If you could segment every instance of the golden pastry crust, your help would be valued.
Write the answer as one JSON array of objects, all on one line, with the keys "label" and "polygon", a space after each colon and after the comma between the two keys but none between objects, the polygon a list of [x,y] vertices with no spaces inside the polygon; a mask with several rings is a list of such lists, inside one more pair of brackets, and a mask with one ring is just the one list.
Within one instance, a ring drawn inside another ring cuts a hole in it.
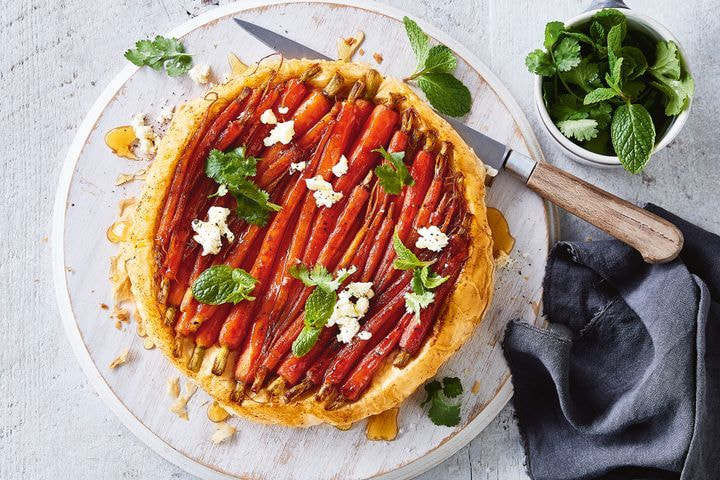
[{"label": "golden pastry crust", "polygon": [[[334,73],[339,71],[349,85],[371,70],[370,66],[353,63],[300,60],[285,60],[280,64],[252,65],[247,71],[212,89],[204,98],[185,103],[178,108],[167,133],[160,143],[157,156],[151,167],[137,208],[130,246],[132,253],[128,266],[134,297],[148,334],[176,367],[235,414],[257,421],[297,427],[314,425],[324,422],[335,425],[346,425],[397,406],[435,373],[440,366],[463,345],[482,320],[492,295],[493,277],[492,239],[486,216],[484,179],[485,169],[474,153],[460,138],[454,130],[402,82],[391,78],[383,79],[375,100],[386,99],[390,93],[403,95],[402,107],[412,106],[425,126],[437,130],[439,139],[451,142],[455,148],[451,168],[464,174],[464,194],[470,216],[468,230],[471,237],[469,256],[455,288],[437,322],[434,331],[416,356],[401,370],[388,362],[378,371],[365,393],[355,402],[330,411],[325,409],[310,396],[289,404],[273,401],[265,390],[239,404],[228,401],[232,389],[231,368],[220,378],[210,372],[216,347],[207,350],[201,369],[196,373],[186,367],[193,347],[188,341],[177,347],[174,329],[164,323],[165,306],[158,302],[157,266],[154,249],[154,237],[175,166],[194,131],[207,115],[213,117],[246,86],[254,87],[263,83],[273,70],[277,70],[277,82],[297,77],[313,63],[318,63],[323,71],[310,81],[317,86],[324,86]],[[231,365],[234,359],[232,355],[228,360]]]}]

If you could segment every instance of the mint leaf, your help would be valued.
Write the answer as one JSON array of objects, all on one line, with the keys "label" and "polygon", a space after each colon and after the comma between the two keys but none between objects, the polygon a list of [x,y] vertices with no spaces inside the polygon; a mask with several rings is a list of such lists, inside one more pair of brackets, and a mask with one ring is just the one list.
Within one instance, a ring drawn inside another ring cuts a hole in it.
[{"label": "mint leaf", "polygon": [[598,88],[588,93],[585,97],[583,101],[584,105],[588,105],[606,100],[608,100],[617,96],[617,92],[610,88]]},{"label": "mint leaf", "polygon": [[563,22],[557,21],[552,21],[547,23],[545,29],[545,33],[544,46],[549,52],[552,48],[559,39],[561,34],[565,32],[565,26]]},{"label": "mint leaf", "polygon": [[674,43],[660,41],[657,46],[656,55],[656,61],[649,69],[649,73],[655,80],[650,84],[664,95],[665,105],[665,115],[674,116],[682,112],[688,105],[694,93],[694,82],[689,73],[682,74],[682,65],[679,51]]},{"label": "mint leaf", "polygon": [[250,296],[257,282],[257,280],[244,270],[240,268],[235,268],[225,265],[217,265],[209,268],[202,272],[192,284],[191,289],[193,296],[198,302],[206,304],[215,305],[226,303],[231,303],[236,304],[244,300],[253,301],[254,297]]},{"label": "mint leaf", "polygon": [[611,126],[611,137],[614,148],[622,165],[630,172],[634,174],[640,172],[648,162],[653,147],[655,143],[655,129],[649,113],[641,104],[626,104],[618,107],[614,114]]},{"label": "mint leaf", "polygon": [[550,77],[556,74],[556,68],[554,62],[546,52],[540,49],[536,49],[528,54],[525,59],[525,64],[530,72],[538,75]]},{"label": "mint leaf", "polygon": [[393,236],[393,247],[397,256],[393,262],[393,268],[400,270],[409,270],[415,268],[422,268],[433,264],[435,262],[422,261],[408,248],[401,241],[396,230]]},{"label": "mint leaf", "polygon": [[563,38],[560,42],[554,49],[553,54],[557,71],[562,72],[566,72],[579,65],[581,61],[580,52],[580,46],[578,41],[573,38]]},{"label": "mint leaf", "polygon": [[178,39],[174,38],[168,38],[161,36],[156,36],[155,40],[141,40],[136,43],[134,49],[127,50],[124,55],[126,59],[138,66],[148,66],[156,70],[161,70],[165,67],[166,73],[170,76],[179,76],[188,72],[192,65],[192,56],[184,51],[184,47]]},{"label": "mint leaf", "polygon": [[279,211],[281,207],[269,201],[269,194],[261,189],[254,183],[247,178],[256,175],[257,158],[250,156],[246,156],[244,147],[239,147],[226,153],[216,149],[212,150],[208,156],[205,169],[206,175],[218,183],[226,185],[228,192],[237,200],[237,207],[236,212],[239,217],[249,223],[262,226],[266,224],[271,212]]},{"label": "mint leaf", "polygon": [[380,185],[385,189],[387,193],[396,195],[400,193],[404,185],[414,185],[414,180],[411,175],[404,162],[405,152],[388,153],[382,146],[377,149],[372,151],[382,154],[380,155],[388,162],[375,168],[375,174],[377,175]]},{"label": "mint leaf", "polygon": [[413,20],[406,16],[403,19],[404,26],[412,49],[417,59],[419,65],[423,65],[428,57],[430,49],[429,38]]},{"label": "mint leaf", "polygon": [[416,267],[413,272],[413,278],[411,284],[413,292],[405,294],[405,303],[406,309],[409,313],[413,313],[418,317],[422,309],[426,308],[435,300],[435,295],[431,290],[437,287],[449,279],[449,277],[442,277],[431,271],[428,266]]},{"label": "mint leaf", "polygon": [[417,79],[418,85],[425,94],[428,100],[435,109],[446,115],[457,117],[467,114],[470,110],[472,102],[470,92],[466,86],[459,80],[452,75],[447,73],[428,73],[421,76]]},{"label": "mint leaf", "polygon": [[424,386],[427,395],[426,399],[422,402],[422,406],[429,404],[428,416],[435,425],[452,427],[460,424],[460,410],[461,406],[459,397],[462,393],[462,386],[458,378],[445,378],[442,385],[437,381],[430,382]]},{"label": "mint leaf", "polygon": [[[436,288],[440,285],[447,281],[449,277],[445,277],[438,275],[430,270],[429,267],[425,266],[415,270],[413,280],[417,279],[424,289],[430,290]],[[413,286],[414,290],[416,288]]]},{"label": "mint leaf", "polygon": [[436,45],[431,48],[423,65],[423,73],[452,73],[457,66],[457,59],[451,50],[447,47],[443,45]]},{"label": "mint leaf", "polygon": [[622,31],[620,25],[615,25],[610,30],[607,39],[607,47],[610,70],[612,76],[615,83],[620,84],[622,80],[620,67],[617,66],[618,61],[622,61],[621,51]]},{"label": "mint leaf", "polygon": [[661,76],[668,77],[672,79],[679,80],[681,75],[681,61],[679,52],[675,43],[671,41],[659,41],[656,47],[656,61],[650,68],[651,73],[657,76]]},{"label": "mint leaf", "polygon": [[[625,39],[627,32],[627,21],[625,15],[619,10],[610,8],[606,8],[596,13],[592,18],[592,20],[602,26],[603,31],[607,36],[613,27],[617,26],[619,27],[620,39],[621,41]],[[592,32],[592,24],[591,26],[591,34]]]},{"label": "mint leaf", "polygon": [[302,357],[308,353],[316,343],[323,328],[316,328],[306,325],[305,325],[298,336],[292,344],[292,352],[295,357]]},{"label": "mint leaf", "polygon": [[321,287],[313,289],[305,304],[305,325],[316,328],[320,328],[324,327],[333,312],[334,307],[337,300],[337,295],[335,290],[331,290]]},{"label": "mint leaf", "polygon": [[557,125],[561,132],[568,138],[574,138],[580,141],[589,140],[595,137],[598,132],[598,124],[596,120],[592,119],[579,119],[575,120],[567,120],[558,122]]},{"label": "mint leaf", "polygon": [[624,63],[622,69],[623,76],[628,79],[635,79],[643,75],[647,70],[648,66],[647,59],[640,49],[630,46],[623,46],[620,50],[620,54],[624,60]]}]

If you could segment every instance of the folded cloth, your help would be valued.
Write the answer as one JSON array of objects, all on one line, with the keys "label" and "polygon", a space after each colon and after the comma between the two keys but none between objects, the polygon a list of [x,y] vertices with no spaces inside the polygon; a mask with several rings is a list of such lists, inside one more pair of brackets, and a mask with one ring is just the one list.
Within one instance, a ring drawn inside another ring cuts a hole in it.
[{"label": "folded cloth", "polygon": [[651,204],[647,209],[675,223],[684,233],[685,245],[678,259],[667,264],[647,265],[636,251],[616,240],[583,243],[559,242],[550,253],[545,277],[543,300],[550,327],[543,330],[518,321],[509,323],[503,345],[513,379],[514,403],[525,448],[529,476],[537,480],[586,479],[667,479],[699,480],[720,478],[720,273],[720,237],[703,230]]}]

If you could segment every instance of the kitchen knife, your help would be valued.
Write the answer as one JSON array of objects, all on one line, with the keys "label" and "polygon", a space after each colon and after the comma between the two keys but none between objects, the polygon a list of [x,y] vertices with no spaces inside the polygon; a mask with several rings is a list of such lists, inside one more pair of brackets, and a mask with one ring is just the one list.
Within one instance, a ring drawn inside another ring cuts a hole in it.
[{"label": "kitchen knife", "polygon": [[[671,223],[645,210],[638,207],[547,163],[539,163],[528,157],[450,117],[444,117],[486,165],[489,174],[493,176],[504,170],[511,172],[542,197],[638,250],[647,263],[664,263],[676,258],[683,246],[683,234]],[[304,45],[260,26],[235,18],[236,22],[256,39],[287,58],[301,58],[331,60],[331,58]]]}]

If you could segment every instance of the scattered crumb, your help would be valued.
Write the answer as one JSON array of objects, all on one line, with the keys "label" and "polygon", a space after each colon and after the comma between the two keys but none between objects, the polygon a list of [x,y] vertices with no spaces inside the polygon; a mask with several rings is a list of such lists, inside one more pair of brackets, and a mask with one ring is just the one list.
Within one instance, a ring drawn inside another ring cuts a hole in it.
[{"label": "scattered crumb", "polygon": [[501,269],[508,270],[512,268],[516,261],[505,252],[501,251],[495,261],[496,268]]},{"label": "scattered crumb", "polygon": [[111,318],[115,318],[118,322],[128,322],[130,318],[130,314],[127,309],[119,305],[115,305],[111,314]]},{"label": "scattered crumb", "polygon": [[48,237],[46,236],[41,239],[41,240],[43,243],[47,243],[48,241]]},{"label": "scattered crumb", "polygon": [[383,58],[382,54],[376,52],[372,54],[373,58],[378,64],[382,64],[383,60]]},{"label": "scattered crumb", "polygon": [[232,437],[237,431],[235,427],[233,427],[225,422],[221,422],[217,424],[217,428],[215,432],[211,438],[213,444],[219,444]]},{"label": "scattered crumb", "polygon": [[120,320],[116,320],[115,324],[115,328],[119,330],[123,329],[122,328],[122,322]]},{"label": "scattered crumb", "polygon": [[167,391],[169,396],[174,399],[178,399],[180,392],[180,385],[178,376],[174,376],[167,379]]},{"label": "scattered crumb", "polygon": [[359,47],[364,40],[365,36],[364,32],[360,31],[353,36],[346,38],[340,37],[337,42],[338,52],[338,60],[346,62],[350,60]]},{"label": "scattered crumb", "polygon": [[587,236],[585,239],[586,242],[591,242],[593,241],[593,237],[591,236]]},{"label": "scattered crumb", "polygon": [[129,348],[127,348],[121,352],[109,365],[109,369],[114,369],[128,361],[129,353]]},{"label": "scattered crumb", "polygon": [[164,124],[169,123],[174,115],[175,107],[173,106],[168,107],[162,106],[157,118],[157,123]]},{"label": "scattered crumb", "polygon": [[74,269],[73,268],[69,266],[65,266],[65,270],[70,273],[73,273],[74,271]]},{"label": "scattered crumb", "polygon": [[479,380],[476,380],[473,384],[471,388],[471,393],[473,394],[477,394],[480,390],[481,384]]},{"label": "scattered crumb", "polygon": [[364,56],[365,54],[365,50],[361,48],[358,51],[358,52],[360,56]]},{"label": "scattered crumb", "polygon": [[196,392],[198,387],[193,383],[188,381],[185,385],[185,394],[179,395],[177,399],[171,406],[170,411],[178,415],[182,419],[187,421],[189,418],[186,407],[189,401]]},{"label": "scattered crumb", "polygon": [[100,306],[101,309],[105,310],[109,310],[109,306],[107,304],[103,303],[101,303]]},{"label": "scattered crumb", "polygon": [[115,186],[120,186],[133,181],[140,180],[146,180],[147,168],[142,168],[133,173],[122,173],[118,175],[115,182]]},{"label": "scattered crumb", "polygon": [[525,253],[522,253],[522,258],[527,258],[531,255],[527,252],[523,252]]},{"label": "scattered crumb", "polygon": [[106,233],[107,239],[112,243],[118,243],[128,241],[135,211],[135,207],[137,203],[137,199],[134,197],[130,197],[125,199],[121,199],[118,205],[119,212],[118,216],[118,220],[113,223],[108,229]]},{"label": "scattered crumb", "polygon": [[531,301],[530,304],[532,309],[536,316],[538,316],[540,312],[540,302],[538,301]]},{"label": "scattered crumb", "polygon": [[146,337],[143,342],[143,345],[144,349],[149,350],[156,348],[154,343],[150,338]]}]

